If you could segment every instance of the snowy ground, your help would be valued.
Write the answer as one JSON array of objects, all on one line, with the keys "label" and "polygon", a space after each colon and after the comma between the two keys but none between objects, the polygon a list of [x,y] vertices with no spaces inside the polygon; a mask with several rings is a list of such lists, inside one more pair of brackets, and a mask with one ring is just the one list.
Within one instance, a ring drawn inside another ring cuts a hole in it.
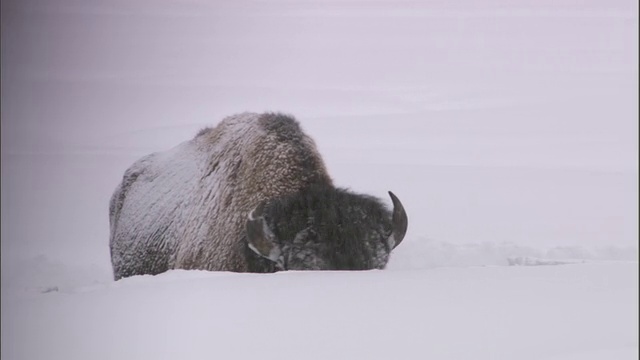
[{"label": "snowy ground", "polygon": [[[264,358],[629,359],[638,357],[638,1],[629,0],[599,1],[455,1],[231,1],[165,0],[153,1],[2,0],[1,192],[2,359],[170,358]],[[411,219],[407,237],[393,255],[388,270],[362,273],[290,273],[265,276],[176,272],[112,282],[108,249],[107,201],[125,169],[141,155],[171,147],[235,112],[287,111],[299,118],[305,130],[315,139],[337,184],[386,199],[388,189],[399,195]]]},{"label": "snowy ground", "polygon": [[635,359],[638,355],[638,262],[618,262],[532,267],[487,267],[441,268],[428,271],[314,272],[293,272],[270,275],[174,271],[154,277],[134,277],[122,281],[43,293],[9,293],[2,298],[3,306],[12,310],[3,314],[2,359],[250,359],[482,359]]}]

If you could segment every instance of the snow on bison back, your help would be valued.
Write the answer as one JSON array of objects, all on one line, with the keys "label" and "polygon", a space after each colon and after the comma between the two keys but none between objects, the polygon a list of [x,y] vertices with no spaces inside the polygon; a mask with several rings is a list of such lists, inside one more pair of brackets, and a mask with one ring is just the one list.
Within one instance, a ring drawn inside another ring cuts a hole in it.
[{"label": "snow on bison back", "polygon": [[161,273],[171,269],[198,269],[214,271],[253,272],[272,272],[284,270],[354,270],[381,269],[386,266],[390,253],[403,239],[407,229],[407,216],[399,199],[389,191],[394,208],[391,212],[379,199],[335,188],[313,140],[304,133],[294,118],[280,114],[243,113],[225,118],[216,127],[203,129],[193,138],[165,152],[154,153],[140,159],[127,169],[110,202],[110,250],[115,279],[136,275]]}]

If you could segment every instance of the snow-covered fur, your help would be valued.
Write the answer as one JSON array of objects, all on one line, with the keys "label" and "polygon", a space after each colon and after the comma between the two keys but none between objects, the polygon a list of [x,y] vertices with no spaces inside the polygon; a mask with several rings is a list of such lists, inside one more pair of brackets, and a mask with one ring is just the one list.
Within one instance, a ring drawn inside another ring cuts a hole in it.
[{"label": "snow-covered fur", "polygon": [[[165,152],[154,153],[139,160],[126,171],[110,201],[110,251],[115,278],[146,274],[156,274],[172,269],[199,269],[216,271],[269,272],[286,269],[381,268],[386,264],[389,252],[399,241],[386,241],[393,230],[391,214],[378,200],[335,189],[312,139],[303,133],[297,121],[291,117],[279,114],[244,113],[226,118],[214,128],[203,129],[193,138]],[[326,257],[310,265],[300,261],[298,266],[288,266],[289,262],[296,264],[295,258],[304,253],[313,257]],[[372,237],[367,229],[355,224],[358,216],[369,219],[362,223],[379,235]],[[323,254],[308,250],[322,242],[331,243],[330,247],[322,246]],[[295,198],[316,200],[301,207]],[[343,220],[353,225],[344,225],[350,231],[341,233]],[[344,242],[346,235],[356,235],[357,239]],[[309,223],[316,224],[311,237]],[[313,220],[314,212],[323,215]],[[406,230],[406,215],[405,222],[400,241]],[[345,208],[341,214],[337,212],[338,208]],[[332,254],[330,259],[326,258],[327,251]]]}]

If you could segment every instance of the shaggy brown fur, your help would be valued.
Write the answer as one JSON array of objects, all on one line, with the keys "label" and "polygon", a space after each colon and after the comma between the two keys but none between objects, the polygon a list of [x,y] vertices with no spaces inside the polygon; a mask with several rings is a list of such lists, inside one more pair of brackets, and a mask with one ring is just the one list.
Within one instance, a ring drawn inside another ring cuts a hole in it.
[{"label": "shaggy brown fur", "polygon": [[278,114],[244,113],[226,118],[215,127],[201,130],[195,138],[165,152],[151,154],[135,163],[126,171],[122,182],[113,194],[110,209],[111,231],[110,245],[115,278],[141,274],[156,274],[171,269],[191,269],[248,271],[245,253],[245,224],[248,213],[262,201],[298,191],[313,184],[332,184],[331,179],[312,139],[305,135],[297,122],[291,117]]}]

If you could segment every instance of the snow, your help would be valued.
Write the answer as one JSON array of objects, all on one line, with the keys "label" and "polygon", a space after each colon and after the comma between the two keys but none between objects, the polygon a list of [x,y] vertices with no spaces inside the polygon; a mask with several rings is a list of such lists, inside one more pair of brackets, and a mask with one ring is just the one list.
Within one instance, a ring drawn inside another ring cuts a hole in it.
[{"label": "snow", "polygon": [[14,310],[3,315],[3,359],[63,358],[67,359],[176,358],[203,359],[207,358],[324,359],[387,359],[391,358],[414,359],[573,359],[577,358],[610,359],[632,359],[638,356],[638,262],[617,262],[541,267],[486,267],[442,268],[419,272],[394,270],[358,272],[287,272],[266,275],[252,274],[214,273],[176,270],[157,276],[139,276],[120,281],[44,293],[9,293],[2,305]]},{"label": "snow", "polygon": [[[443,2],[372,1],[153,1],[2,0],[1,195],[2,359],[242,358],[277,358],[596,359],[638,358],[638,2],[630,0],[597,1],[527,0],[516,3],[499,0]],[[143,155],[173,148],[229,115],[245,112],[282,111],[296,116],[319,149],[336,184],[388,200],[387,190],[399,196],[409,216],[409,232],[393,253],[387,271],[283,273],[268,275],[176,271],[113,282],[109,258],[108,201],[125,170]]]}]

